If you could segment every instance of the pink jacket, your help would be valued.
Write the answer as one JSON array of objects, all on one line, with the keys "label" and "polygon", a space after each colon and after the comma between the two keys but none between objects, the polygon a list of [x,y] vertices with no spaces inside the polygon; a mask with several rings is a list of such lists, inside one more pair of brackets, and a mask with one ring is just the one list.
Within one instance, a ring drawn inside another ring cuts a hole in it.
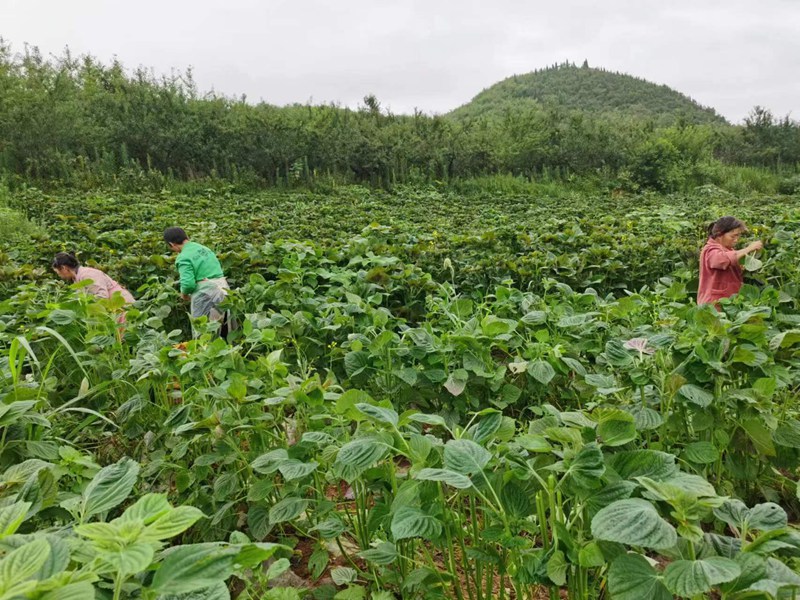
[{"label": "pink jacket", "polygon": [[87,280],[92,280],[91,284],[85,288],[90,293],[98,298],[109,299],[116,292],[120,292],[122,296],[128,304],[133,303],[134,299],[130,292],[106,274],[100,270],[88,267],[80,266],[76,274],[75,282]]},{"label": "pink jacket", "polygon": [[716,303],[719,299],[729,297],[739,292],[743,282],[743,273],[735,250],[728,249],[712,238],[709,238],[700,255],[700,272],[697,304]]}]

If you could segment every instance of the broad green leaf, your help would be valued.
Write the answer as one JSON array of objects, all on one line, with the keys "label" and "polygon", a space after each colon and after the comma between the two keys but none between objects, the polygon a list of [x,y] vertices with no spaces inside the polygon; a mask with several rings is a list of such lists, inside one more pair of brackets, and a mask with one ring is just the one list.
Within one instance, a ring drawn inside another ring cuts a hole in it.
[{"label": "broad green leaf", "polygon": [[555,371],[551,364],[547,361],[539,359],[530,363],[527,368],[527,371],[530,376],[537,381],[545,385],[549,384],[551,380],[555,377]]},{"label": "broad green leaf", "polygon": [[633,415],[636,428],[639,431],[646,431],[656,429],[662,425],[663,421],[661,414],[651,408],[638,406],[634,406],[629,409],[629,413]]},{"label": "broad green leaf", "polygon": [[626,412],[612,409],[601,413],[597,428],[597,434],[604,445],[609,446],[618,446],[623,445],[632,441],[637,437],[637,434],[633,416]]},{"label": "broad green leaf", "polygon": [[288,453],[284,448],[279,448],[266,453],[255,459],[251,464],[254,471],[263,474],[271,474],[277,471],[280,465],[288,459]]},{"label": "broad green leaf", "polygon": [[161,594],[178,594],[208,588],[228,579],[233,572],[235,558],[238,552],[235,548],[223,546],[213,543],[180,546],[170,549],[154,575],[150,588]]},{"label": "broad green leaf", "polygon": [[767,577],[772,580],[786,584],[789,584],[800,587],[800,575],[795,571],[779,560],[773,557],[769,557],[767,560]]},{"label": "broad green leaf", "polygon": [[346,373],[349,378],[355,377],[364,372],[369,366],[370,353],[363,351],[359,351],[357,352],[348,352],[344,358],[344,364]]},{"label": "broad green leaf", "polygon": [[664,571],[664,579],[667,586],[673,593],[683,597],[693,597],[708,592],[716,585],[734,580],[741,574],[740,566],[733,560],[721,557],[711,557],[701,560],[678,560],[669,564]]},{"label": "broad green leaf", "polygon": [[715,462],[720,458],[720,453],[713,443],[705,441],[694,442],[686,446],[681,456],[690,462],[697,464],[710,464]]},{"label": "broad green leaf", "polygon": [[748,519],[748,524],[750,528],[762,531],[771,531],[787,527],[788,519],[786,511],[780,506],[774,503],[760,503],[754,506],[749,510]]},{"label": "broad green leaf", "polygon": [[341,519],[333,517],[325,520],[317,524],[312,530],[314,531],[318,531],[320,535],[323,539],[333,539],[343,534],[347,529],[347,527]]},{"label": "broad green leaf", "polygon": [[583,364],[578,360],[574,358],[568,357],[561,357],[562,362],[567,365],[570,369],[576,373],[581,376],[586,376],[587,372]]},{"label": "broad green leaf", "polygon": [[311,501],[295,497],[287,497],[280,501],[270,508],[269,513],[269,521],[273,525],[293,520],[301,515],[306,509]]},{"label": "broad green leaf", "polygon": [[775,456],[776,454],[772,439],[772,435],[770,431],[759,418],[751,418],[743,421],[742,426],[750,438],[758,452],[767,456]]},{"label": "broad green leaf", "polygon": [[623,342],[613,338],[606,343],[604,352],[607,362],[614,367],[623,368],[632,366],[634,362],[632,355],[624,346]]},{"label": "broad green leaf", "polygon": [[133,505],[126,509],[119,520],[122,522],[128,522],[141,520],[146,526],[161,516],[169,512],[172,508],[168,502],[165,494],[148,493],[135,502]]},{"label": "broad green leaf", "polygon": [[306,477],[315,471],[319,465],[317,462],[313,462],[306,463],[296,459],[288,459],[288,460],[280,464],[279,469],[285,480],[289,481]]},{"label": "broad green leaf", "polygon": [[139,471],[139,464],[129,458],[124,458],[118,462],[104,468],[94,477],[85,490],[81,507],[81,513],[84,519],[92,515],[107,511],[123,502],[129,495],[136,481]]},{"label": "broad green leaf", "polygon": [[516,322],[509,320],[499,318],[493,315],[487,315],[481,322],[481,327],[483,334],[489,337],[494,337],[511,332],[516,326]]},{"label": "broad green leaf", "polygon": [[681,490],[686,494],[698,497],[702,497],[711,498],[716,497],[716,491],[712,484],[702,477],[698,475],[683,472],[679,472],[664,480],[663,483],[673,486]]},{"label": "broad green leaf", "polygon": [[469,375],[467,371],[463,369],[457,369],[449,375],[447,380],[444,385],[448,392],[454,396],[459,396],[466,388],[467,382],[468,384]]},{"label": "broad green leaf", "polygon": [[609,590],[614,600],[672,600],[673,596],[664,585],[662,578],[645,558],[637,554],[623,554],[613,561],[609,570],[608,580]]},{"label": "broad green leaf", "polygon": [[312,579],[315,580],[319,579],[330,563],[330,557],[328,551],[324,548],[317,548],[311,555],[308,560],[307,566]]},{"label": "broad green leaf", "polygon": [[39,580],[48,579],[57,575],[66,570],[70,561],[70,546],[66,539],[58,535],[47,535],[46,539],[50,546],[50,552],[47,559],[36,574],[35,578]]},{"label": "broad green leaf", "polygon": [[744,259],[744,269],[749,272],[759,271],[763,266],[763,262],[751,254],[747,254]]},{"label": "broad green leaf", "polygon": [[585,375],[585,380],[587,384],[599,389],[613,389],[617,388],[617,382],[612,376],[604,374],[589,373]]},{"label": "broad green leaf", "polygon": [[185,531],[205,515],[199,509],[189,506],[181,506],[170,510],[168,513],[162,515],[145,528],[141,535],[141,539],[149,541],[165,540],[173,537]]},{"label": "broad green leaf", "polygon": [[439,537],[442,531],[442,526],[439,520],[417,508],[409,506],[402,506],[395,513],[392,519],[391,526],[391,532],[395,541],[399,541],[405,539],[419,537],[431,541]]},{"label": "broad green leaf", "polygon": [[533,325],[540,324],[546,322],[547,318],[547,312],[539,310],[533,310],[535,311],[530,311],[524,315],[521,319],[522,322],[528,325]]},{"label": "broad green leaf", "polygon": [[590,443],[583,446],[571,460],[564,462],[567,466],[567,473],[577,485],[585,489],[592,489],[597,488],[600,484],[600,480],[606,469],[601,448],[595,443]]},{"label": "broad green leaf", "polygon": [[669,479],[661,481],[655,481],[646,477],[635,478],[651,495],[646,497],[654,497],[658,500],[664,500],[671,503],[679,502],[684,498],[689,496],[698,497],[712,497],[716,495],[713,486],[701,477],[691,474],[679,473]]},{"label": "broad green leaf", "polygon": [[445,483],[450,486],[459,489],[466,489],[472,487],[472,482],[467,476],[457,472],[446,469],[434,468],[424,468],[415,475],[415,479],[422,480],[437,481]]},{"label": "broad green leaf", "polygon": [[337,567],[331,570],[331,578],[336,585],[340,586],[348,584],[356,581],[358,575],[356,571],[349,567]]},{"label": "broad green leaf", "polygon": [[39,538],[16,549],[7,554],[0,562],[0,581],[4,590],[8,590],[33,576],[43,566],[51,551],[50,545],[45,538]]},{"label": "broad green leaf", "polygon": [[358,413],[355,407],[357,403],[373,404],[371,396],[362,390],[354,389],[349,389],[342,394],[337,400],[335,406],[335,413],[342,415],[347,415],[352,418],[357,418]]},{"label": "broad green leaf", "polygon": [[685,384],[678,390],[678,394],[690,402],[701,407],[707,407],[713,402],[714,398],[711,393],[693,384]]},{"label": "broad green leaf", "polygon": [[365,403],[359,403],[354,406],[358,411],[370,418],[380,423],[387,424],[397,427],[398,426],[399,418],[397,412],[392,409]]},{"label": "broad green leaf", "polygon": [[581,567],[590,568],[597,568],[602,567],[606,564],[606,559],[602,551],[597,542],[590,542],[582,547],[579,552],[578,563]]},{"label": "broad green leaf", "polygon": [[651,450],[636,450],[616,453],[606,457],[606,464],[623,479],[632,479],[643,476],[656,480],[663,480],[677,473],[678,469],[675,463],[675,457],[667,453]]},{"label": "broad green leaf", "polygon": [[[338,592],[333,596],[333,600],[367,600],[367,591],[364,586],[351,584],[344,589]],[[297,600],[295,599],[268,599],[266,600]]]},{"label": "broad green leaf", "polygon": [[262,540],[266,537],[270,530],[270,526],[269,512],[268,508],[259,504],[254,504],[249,507],[247,518],[247,522],[249,531],[253,538],[257,540]]},{"label": "broad green leaf", "polygon": [[95,590],[91,583],[83,581],[67,584],[48,592],[39,597],[39,600],[96,600]]},{"label": "broad green leaf", "polygon": [[602,487],[586,498],[586,506],[590,516],[593,516],[598,511],[616,501],[629,498],[637,487],[636,483],[629,481],[617,481]]},{"label": "broad green leaf", "polygon": [[369,562],[383,566],[393,563],[399,556],[395,544],[388,542],[380,542],[372,548],[359,552],[358,555]]},{"label": "broad green leaf", "polygon": [[448,469],[464,475],[471,475],[482,471],[491,458],[491,453],[481,446],[471,440],[461,439],[450,440],[446,443],[444,451],[444,466]]},{"label": "broad green leaf", "polygon": [[327,445],[335,442],[335,438],[329,434],[324,432],[318,431],[312,431],[308,432],[304,432],[301,441],[320,445]]},{"label": "broad green leaf", "polygon": [[524,518],[529,516],[534,513],[533,504],[530,494],[514,481],[510,481],[504,485],[501,491],[500,498],[502,504],[507,513],[516,518]]},{"label": "broad green leaf", "polygon": [[416,368],[410,367],[405,368],[396,370],[392,372],[398,378],[408,385],[412,387],[416,385],[418,378],[418,372]]},{"label": "broad green leaf", "polygon": [[99,541],[110,540],[115,540],[119,538],[120,534],[119,529],[119,525],[105,522],[97,522],[74,526],[74,532],[78,535],[93,540]]},{"label": "broad green leaf", "polygon": [[770,350],[774,352],[781,348],[784,348],[792,346],[800,342],[800,330],[796,329],[792,329],[780,333],[771,338],[769,345]]},{"label": "broad green leaf", "polygon": [[410,452],[409,457],[412,463],[419,464],[424,464],[433,449],[433,444],[430,438],[413,432],[408,440]]},{"label": "broad green leaf", "polygon": [[7,536],[14,534],[23,522],[29,510],[32,506],[30,502],[17,502],[13,504],[0,509],[0,539]]},{"label": "broad green leaf", "polygon": [[225,472],[216,478],[213,485],[214,497],[216,500],[223,501],[231,498],[235,495],[239,488],[239,479],[236,472]]},{"label": "broad green leaf", "polygon": [[414,413],[408,416],[409,420],[420,423],[428,425],[437,426],[445,426],[446,424],[444,418],[438,415],[433,415],[422,413]]},{"label": "broad green leaf", "polygon": [[740,530],[745,526],[750,512],[746,505],[741,500],[735,499],[729,499],[724,501],[722,505],[713,509],[714,516],[723,521],[732,527]]},{"label": "broad green leaf", "polygon": [[386,456],[388,449],[385,444],[372,437],[366,437],[364,438],[358,438],[349,442],[342,446],[337,455],[336,462],[348,466],[360,469],[368,468]]},{"label": "broad green leaf", "polygon": [[153,544],[145,541],[138,540],[124,545],[121,549],[113,551],[107,550],[99,552],[99,558],[106,564],[110,566],[112,571],[122,573],[126,575],[132,575],[144,571],[153,561],[155,553]]},{"label": "broad green leaf", "polygon": [[265,575],[267,580],[269,581],[279,576],[285,572],[290,568],[291,564],[289,560],[285,558],[281,558],[270,564],[268,568]]},{"label": "broad green leaf", "polygon": [[558,586],[564,586],[566,583],[566,575],[568,566],[565,555],[562,551],[555,551],[551,556],[547,563],[546,571],[549,578],[552,582]]},{"label": "broad green leaf", "polygon": [[502,413],[495,412],[484,415],[475,427],[470,429],[473,434],[473,440],[479,444],[483,444],[491,439],[500,428],[503,423],[503,417]]},{"label": "broad green leaf", "polygon": [[597,512],[591,523],[591,532],[596,539],[620,543],[633,546],[656,549],[663,549],[670,548],[677,543],[677,535],[674,527],[660,517],[654,506],[644,499],[630,498],[617,501]]},{"label": "broad green leaf", "polygon": [[239,571],[256,567],[261,567],[265,561],[269,560],[278,550],[289,551],[288,547],[280,544],[263,542],[258,542],[254,543],[247,543],[237,546],[229,547],[237,553],[235,557],[234,564]]},{"label": "broad green leaf", "polygon": [[552,450],[552,446],[548,440],[544,436],[528,434],[522,434],[513,439],[518,444],[524,449],[530,452],[539,453],[547,453]]},{"label": "broad green leaf", "polygon": [[800,421],[793,419],[789,419],[779,424],[773,435],[773,439],[776,444],[786,447],[800,449]]},{"label": "broad green leaf", "polygon": [[767,562],[766,557],[760,555],[752,552],[740,552],[732,557],[740,567],[741,573],[739,577],[720,587],[727,593],[736,590],[742,590],[746,588],[767,576]]}]

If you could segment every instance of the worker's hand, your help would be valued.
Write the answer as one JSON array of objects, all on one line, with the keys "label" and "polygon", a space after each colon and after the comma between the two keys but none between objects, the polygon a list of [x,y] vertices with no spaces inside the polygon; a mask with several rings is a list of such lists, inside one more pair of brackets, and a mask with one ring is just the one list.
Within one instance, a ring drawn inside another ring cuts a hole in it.
[{"label": "worker's hand", "polygon": [[757,240],[749,244],[747,248],[749,252],[752,252],[760,250],[763,248],[763,244],[761,240]]},{"label": "worker's hand", "polygon": [[181,294],[181,299],[186,302],[190,301],[191,298],[190,295],[186,294]]}]

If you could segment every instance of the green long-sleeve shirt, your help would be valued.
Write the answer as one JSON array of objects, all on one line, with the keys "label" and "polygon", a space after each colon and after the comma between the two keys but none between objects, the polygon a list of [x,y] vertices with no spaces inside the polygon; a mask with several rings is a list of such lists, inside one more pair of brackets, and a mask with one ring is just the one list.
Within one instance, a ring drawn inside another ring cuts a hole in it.
[{"label": "green long-sleeve shirt", "polygon": [[205,279],[215,279],[225,277],[219,261],[212,250],[196,242],[189,241],[184,244],[176,260],[176,264],[180,277],[180,288],[182,293],[191,295],[197,288],[199,282]]}]

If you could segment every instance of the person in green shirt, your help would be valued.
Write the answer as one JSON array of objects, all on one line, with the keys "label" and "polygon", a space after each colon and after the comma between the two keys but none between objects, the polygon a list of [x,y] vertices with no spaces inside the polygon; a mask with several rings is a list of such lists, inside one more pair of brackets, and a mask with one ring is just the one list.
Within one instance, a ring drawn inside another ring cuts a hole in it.
[{"label": "person in green shirt", "polygon": [[212,250],[201,244],[191,241],[181,227],[170,227],[165,230],[163,236],[171,250],[178,253],[176,265],[180,278],[180,290],[183,298],[190,301],[190,311],[193,318],[205,316],[210,320],[221,321],[225,315],[216,307],[227,297],[229,286],[218,259]]}]

